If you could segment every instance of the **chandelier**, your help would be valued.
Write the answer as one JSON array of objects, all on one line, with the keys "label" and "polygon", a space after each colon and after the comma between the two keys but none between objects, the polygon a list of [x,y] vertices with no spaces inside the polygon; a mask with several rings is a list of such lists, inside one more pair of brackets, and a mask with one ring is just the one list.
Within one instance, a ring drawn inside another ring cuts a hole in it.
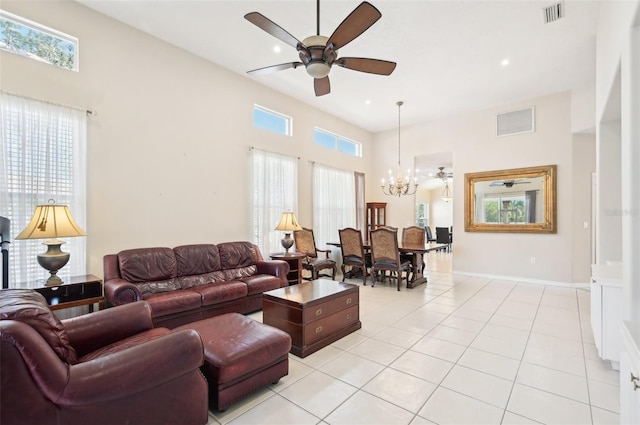
[{"label": "chandelier", "polygon": [[403,176],[401,167],[400,158],[400,108],[403,104],[402,100],[397,102],[398,110],[398,162],[396,176],[394,177],[392,170],[389,170],[389,183],[385,185],[385,179],[382,179],[382,183],[381,187],[385,195],[393,196],[412,195],[416,193],[418,185],[416,177],[411,178],[411,170],[407,169],[407,173]]}]

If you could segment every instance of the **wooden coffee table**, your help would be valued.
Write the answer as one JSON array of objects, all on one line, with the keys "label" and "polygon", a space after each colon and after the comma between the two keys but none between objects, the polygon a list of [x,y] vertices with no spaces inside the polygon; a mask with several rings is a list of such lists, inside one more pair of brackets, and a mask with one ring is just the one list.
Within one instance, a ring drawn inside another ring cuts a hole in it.
[{"label": "wooden coffee table", "polygon": [[291,353],[300,357],[305,357],[362,327],[359,318],[359,287],[356,285],[323,279],[319,279],[292,286],[281,288],[263,293],[263,323],[280,329],[288,333],[292,339]]}]

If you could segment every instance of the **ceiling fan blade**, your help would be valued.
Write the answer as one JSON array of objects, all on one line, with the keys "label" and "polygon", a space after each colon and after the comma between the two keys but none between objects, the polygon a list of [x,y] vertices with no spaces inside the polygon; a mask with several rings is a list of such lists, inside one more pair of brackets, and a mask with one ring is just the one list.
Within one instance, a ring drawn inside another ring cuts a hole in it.
[{"label": "ceiling fan blade", "polygon": [[291,63],[286,63],[275,65],[265,67],[248,71],[246,72],[251,75],[263,75],[292,68],[296,68],[301,65],[303,65],[302,62],[289,62]]},{"label": "ceiling fan blade", "polygon": [[251,12],[244,16],[247,20],[271,35],[289,45],[296,48],[300,41],[295,38],[295,37],[278,25],[258,12]]},{"label": "ceiling fan blade", "polygon": [[334,62],[337,65],[346,68],[362,72],[383,75],[390,75],[394,70],[397,63],[384,60],[366,58],[346,57],[344,58],[340,58]]},{"label": "ceiling fan blade", "polygon": [[326,77],[318,79],[314,79],[314,88],[316,96],[322,96],[330,93],[330,83],[329,78],[327,75]]},{"label": "ceiling fan blade", "polygon": [[363,2],[346,17],[329,38],[326,44],[333,43],[335,50],[340,49],[359,36],[375,23],[382,15],[374,6],[367,2]]}]

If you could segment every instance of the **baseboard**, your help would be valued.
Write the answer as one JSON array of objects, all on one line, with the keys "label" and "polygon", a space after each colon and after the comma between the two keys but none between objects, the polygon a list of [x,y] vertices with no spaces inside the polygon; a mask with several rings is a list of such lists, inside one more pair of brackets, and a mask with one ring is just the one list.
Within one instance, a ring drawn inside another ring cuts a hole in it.
[{"label": "baseboard", "polygon": [[453,270],[453,274],[461,275],[494,279],[499,280],[515,281],[519,283],[525,283],[545,285],[579,289],[590,289],[590,283],[576,282],[572,283],[568,282],[555,281],[512,276],[508,276],[489,274],[470,272],[457,270]]}]

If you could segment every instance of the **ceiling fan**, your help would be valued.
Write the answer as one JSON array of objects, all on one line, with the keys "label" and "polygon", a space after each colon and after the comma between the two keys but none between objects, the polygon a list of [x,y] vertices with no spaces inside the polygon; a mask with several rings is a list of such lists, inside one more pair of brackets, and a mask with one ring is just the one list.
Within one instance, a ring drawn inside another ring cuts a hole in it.
[{"label": "ceiling fan", "polygon": [[522,179],[518,179],[514,180],[512,179],[510,180],[505,180],[495,181],[490,184],[490,187],[495,187],[504,186],[508,188],[510,188],[517,184],[525,184],[532,183],[529,181],[522,181]]},{"label": "ceiling fan", "polygon": [[330,93],[330,84],[328,74],[334,64],[344,68],[369,73],[381,75],[390,75],[396,67],[396,63],[384,60],[354,57],[348,57],[338,58],[338,50],[345,46],[363,33],[377,21],[382,16],[378,9],[366,1],[362,3],[357,7],[343,20],[330,37],[320,36],[320,0],[317,0],[317,34],[306,38],[301,42],[281,27],[258,12],[251,12],[244,16],[248,21],[285,43],[295,48],[299,54],[300,61],[279,64],[248,71],[249,75],[263,75],[304,65],[308,74],[314,78],[314,88],[316,96],[321,96]]},{"label": "ceiling fan", "polygon": [[453,172],[446,172],[444,171],[445,167],[442,166],[437,168],[440,170],[433,176],[436,178],[438,178],[444,181],[445,180],[449,178],[453,178]]}]

